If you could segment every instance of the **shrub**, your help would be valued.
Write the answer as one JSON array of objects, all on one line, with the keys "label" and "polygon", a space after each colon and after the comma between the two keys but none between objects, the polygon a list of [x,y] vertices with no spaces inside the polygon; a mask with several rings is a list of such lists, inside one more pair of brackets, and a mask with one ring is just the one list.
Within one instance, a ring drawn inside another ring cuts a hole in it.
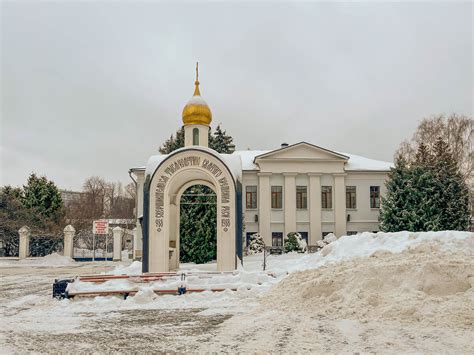
[{"label": "shrub", "polygon": [[303,240],[300,234],[296,232],[291,232],[285,237],[284,242],[284,250],[286,253],[294,251],[299,252],[305,252],[307,248],[307,244],[306,244],[305,240]]},{"label": "shrub", "polygon": [[251,235],[250,239],[249,248],[249,254],[255,254],[260,253],[264,251],[264,242],[263,237],[258,233],[254,233],[256,234]]}]

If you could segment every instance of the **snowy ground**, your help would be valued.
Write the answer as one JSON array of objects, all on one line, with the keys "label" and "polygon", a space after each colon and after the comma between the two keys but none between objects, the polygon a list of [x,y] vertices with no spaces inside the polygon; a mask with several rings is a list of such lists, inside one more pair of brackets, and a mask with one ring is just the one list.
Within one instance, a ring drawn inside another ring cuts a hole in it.
[{"label": "snowy ground", "polygon": [[[197,351],[261,352],[270,351],[293,352],[436,352],[473,353],[472,330],[474,323],[474,234],[455,232],[414,234],[400,233],[393,235],[367,233],[356,237],[343,237],[323,249],[320,253],[308,255],[296,254],[269,257],[268,269],[274,271],[277,277],[269,277],[261,271],[262,255],[244,258],[244,269],[229,279],[219,282],[237,284],[238,292],[190,294],[182,296],[156,296],[150,291],[163,285],[145,285],[137,295],[126,300],[110,297],[58,301],[51,298],[51,285],[54,278],[97,273],[135,273],[140,266],[107,262],[79,263],[57,256],[21,261],[9,259],[0,260],[0,347],[3,353],[22,353],[30,351],[52,353],[74,350],[87,352],[174,351],[180,352]],[[209,265],[183,265],[183,269],[211,269],[216,266]]]}]

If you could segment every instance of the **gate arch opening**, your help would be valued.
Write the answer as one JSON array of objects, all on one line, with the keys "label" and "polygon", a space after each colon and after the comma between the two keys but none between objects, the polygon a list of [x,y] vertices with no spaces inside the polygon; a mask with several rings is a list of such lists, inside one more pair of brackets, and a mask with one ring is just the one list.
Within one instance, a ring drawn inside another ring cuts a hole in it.
[{"label": "gate arch opening", "polygon": [[[179,204],[179,228],[176,235],[176,252],[178,259],[178,268],[184,263],[206,264],[217,260],[217,196],[213,187],[206,185],[195,184],[186,188],[176,200]],[[216,270],[215,263],[205,267],[208,270]]]}]

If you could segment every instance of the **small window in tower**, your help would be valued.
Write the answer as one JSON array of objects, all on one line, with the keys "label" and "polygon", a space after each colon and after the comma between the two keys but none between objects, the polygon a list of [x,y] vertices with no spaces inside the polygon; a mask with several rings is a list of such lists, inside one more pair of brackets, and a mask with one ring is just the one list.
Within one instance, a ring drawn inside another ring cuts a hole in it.
[{"label": "small window in tower", "polygon": [[193,145],[199,145],[199,130],[198,128],[194,128],[193,131]]}]

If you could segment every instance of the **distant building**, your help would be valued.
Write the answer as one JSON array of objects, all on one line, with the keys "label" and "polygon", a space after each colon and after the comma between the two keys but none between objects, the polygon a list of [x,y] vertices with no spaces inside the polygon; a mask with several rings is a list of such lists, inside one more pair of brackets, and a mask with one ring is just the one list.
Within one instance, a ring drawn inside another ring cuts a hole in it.
[{"label": "distant building", "polygon": [[86,193],[76,191],[64,190],[60,190],[61,197],[63,201],[65,207],[68,207],[73,203],[80,200],[81,196],[85,194]]}]

